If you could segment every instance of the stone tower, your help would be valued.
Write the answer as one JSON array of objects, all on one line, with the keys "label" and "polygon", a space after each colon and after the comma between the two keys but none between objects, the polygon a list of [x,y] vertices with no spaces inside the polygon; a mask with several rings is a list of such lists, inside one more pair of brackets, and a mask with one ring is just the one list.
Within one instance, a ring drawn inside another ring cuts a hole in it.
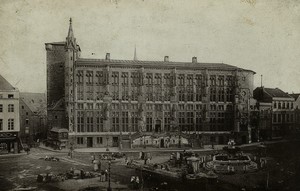
[{"label": "stone tower", "polygon": [[73,101],[74,89],[74,64],[76,60],[80,55],[80,47],[76,43],[76,37],[75,39],[72,27],[72,20],[70,17],[70,22],[69,27],[68,34],[65,42],[60,42],[46,43],[45,46],[46,50],[47,64],[47,104],[48,128],[50,129],[54,127],[61,128],[66,128],[73,132],[73,116],[72,111],[74,107]]}]

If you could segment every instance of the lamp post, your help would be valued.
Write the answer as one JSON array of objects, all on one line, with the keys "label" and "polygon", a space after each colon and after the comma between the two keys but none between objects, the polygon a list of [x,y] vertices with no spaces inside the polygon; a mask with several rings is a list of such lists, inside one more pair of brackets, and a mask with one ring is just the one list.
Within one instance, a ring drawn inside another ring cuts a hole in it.
[{"label": "lamp post", "polygon": [[106,139],[107,144],[106,151],[109,151],[108,144],[108,140],[109,138],[107,134]]},{"label": "lamp post", "polygon": [[181,133],[182,129],[181,131],[181,126],[179,126],[179,136],[178,147],[181,148]]},{"label": "lamp post", "polygon": [[111,162],[109,159],[108,166],[108,186],[107,191],[112,191],[110,179],[111,169]]}]

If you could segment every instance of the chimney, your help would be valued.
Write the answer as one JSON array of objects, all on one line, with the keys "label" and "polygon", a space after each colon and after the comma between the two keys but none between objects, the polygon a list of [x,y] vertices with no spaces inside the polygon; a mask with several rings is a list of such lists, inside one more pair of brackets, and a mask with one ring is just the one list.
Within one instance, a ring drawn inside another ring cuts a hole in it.
[{"label": "chimney", "polygon": [[109,60],[110,60],[110,53],[106,53],[106,58],[104,59]]},{"label": "chimney", "polygon": [[192,57],[192,63],[197,63],[197,57]]},{"label": "chimney", "polygon": [[165,56],[164,58],[164,62],[169,62],[169,56]]}]

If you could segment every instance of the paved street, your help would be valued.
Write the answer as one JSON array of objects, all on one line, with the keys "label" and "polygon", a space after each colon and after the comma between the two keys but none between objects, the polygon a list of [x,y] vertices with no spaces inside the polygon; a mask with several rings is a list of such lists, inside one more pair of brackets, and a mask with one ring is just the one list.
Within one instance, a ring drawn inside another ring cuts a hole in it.
[{"label": "paved street", "polygon": [[[38,187],[38,190],[50,191],[51,190],[64,190],[69,191],[74,190],[78,190],[89,187],[96,187],[100,190],[106,190],[108,182],[100,182],[98,178],[71,180],[67,180],[63,182],[51,183],[37,183],[36,179],[38,174],[43,173],[51,173],[55,174],[67,172],[72,167],[76,169],[82,169],[86,171],[92,171],[91,157],[92,153],[86,152],[76,152],[73,159],[70,159],[65,152],[56,152],[39,148],[33,148],[28,156],[24,153],[15,155],[0,155],[0,190],[12,190],[19,187],[30,186]],[[245,186],[254,190],[259,190],[265,187],[267,178],[269,176],[268,184],[270,188],[282,190],[298,190],[299,185],[296,179],[299,172],[299,142],[292,142],[281,141],[277,142],[267,142],[267,153],[270,160],[269,167],[254,173],[245,174],[223,175],[219,175],[220,183],[210,188],[210,190],[217,190],[222,188],[222,190],[238,190]],[[111,170],[112,176],[112,186],[113,190],[128,190],[127,186],[132,175],[141,175],[136,171],[126,167],[124,164],[124,159],[119,159],[112,162],[112,166]],[[153,156],[152,163],[160,163],[167,160],[171,151],[166,152],[153,152],[152,155]],[[184,185],[180,182],[169,182],[170,188],[181,190],[186,190],[189,185]],[[144,190],[150,190],[147,188],[155,187],[160,183],[167,180],[152,181],[145,181]],[[248,153],[255,154],[256,143],[243,148],[244,152]],[[53,156],[59,158],[61,161],[46,161],[39,158],[49,157]],[[208,149],[197,151],[200,155],[214,152]],[[125,154],[132,158],[137,158],[138,152],[131,152]],[[102,161],[102,169],[107,169],[107,161]]]},{"label": "paved street", "polygon": [[[78,160],[73,160],[68,158],[65,153],[61,153],[49,151],[39,148],[35,148],[31,150],[29,155],[25,154],[11,155],[7,156],[3,155],[0,156],[0,190],[4,191],[13,189],[18,187],[29,186],[36,186],[41,190],[49,191],[52,190],[59,190],[60,187],[63,190],[77,190],[91,186],[96,186],[106,188],[108,182],[100,183],[99,178],[90,179],[82,180],[68,180],[63,182],[47,184],[41,183],[36,182],[37,175],[43,173],[52,173],[54,174],[63,173],[67,171],[72,167],[76,169],[82,169],[86,171],[92,171],[92,167],[89,160],[85,163]],[[56,157],[60,159],[60,161],[46,161],[39,158],[46,156],[52,156]],[[119,184],[117,185],[112,181],[112,187],[124,188],[125,186]]]}]

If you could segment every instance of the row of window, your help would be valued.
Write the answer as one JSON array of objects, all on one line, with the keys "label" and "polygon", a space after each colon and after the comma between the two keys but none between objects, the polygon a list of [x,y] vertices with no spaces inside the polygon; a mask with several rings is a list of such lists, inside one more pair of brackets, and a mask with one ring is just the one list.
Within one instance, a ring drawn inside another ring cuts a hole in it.
[{"label": "row of window", "polygon": [[[7,124],[8,130],[14,130],[14,119],[8,119]],[[3,119],[0,119],[0,131],[3,131],[3,126],[4,122]]]},{"label": "row of window", "polygon": [[[171,99],[172,93],[170,89],[166,88],[164,90],[161,88],[146,88],[144,95],[145,95],[146,101],[170,101]],[[120,95],[118,87],[112,87],[111,95],[113,100],[118,101],[118,100],[127,101],[131,100],[132,101],[138,101],[138,97],[142,94],[135,88],[132,89],[130,95],[128,88],[123,87]],[[196,90],[196,92],[192,89],[180,89],[177,94],[178,101],[202,101],[202,98],[206,96],[205,91],[200,90]],[[230,89],[226,90],[221,90],[217,93],[215,89],[210,90],[210,101],[217,102],[232,102],[234,97],[233,91]],[[105,93],[103,92],[96,92],[96,96],[91,92],[86,92],[86,100],[103,100]],[[78,87],[77,92],[77,100],[84,100],[84,95],[83,88]]]},{"label": "row of window", "polygon": [[[10,112],[14,112],[14,104],[8,104],[8,106],[7,111]],[[3,104],[0,104],[0,112],[3,112],[4,110]]]},{"label": "row of window", "polygon": [[[117,132],[121,131],[126,132],[132,131],[133,132],[138,131],[138,127],[139,113],[137,112],[131,112],[131,118],[129,118],[129,112],[112,112],[111,117],[111,132]],[[78,112],[77,121],[77,132],[104,132],[104,125],[103,123],[104,119],[102,116],[98,116],[94,117],[89,111],[85,117],[82,112]],[[202,126],[202,120],[203,116],[202,112],[179,112],[179,126],[182,126],[183,129],[188,128],[188,129],[194,127],[194,122],[196,126]],[[153,132],[154,119],[153,112],[146,112],[146,131]],[[171,112],[165,112],[163,120],[165,130],[169,131],[170,129],[171,116]],[[218,113],[218,116],[214,117],[219,117],[224,119],[224,113]],[[131,124],[129,128],[129,120],[131,120]],[[96,120],[95,122],[94,124],[94,120]],[[195,118],[195,123],[194,121]]]},{"label": "row of window", "polygon": [[[80,110],[94,110],[92,109],[99,110],[103,110],[106,106],[106,104],[102,103],[95,103],[97,104],[90,103],[86,103],[85,108],[83,103],[77,103],[77,109]],[[139,104],[134,104],[124,103],[120,104],[116,103],[112,103],[111,106],[111,110],[138,110],[139,108]],[[172,104],[146,104],[145,110],[167,111],[172,109]],[[204,106],[206,105],[200,104],[178,104],[178,110],[201,110],[206,107]],[[210,110],[213,111],[224,111],[226,110],[231,111],[233,110],[233,106],[229,104],[226,105],[222,104],[210,104]]]},{"label": "row of window", "polygon": [[273,122],[276,123],[292,122],[294,121],[294,114],[273,114]]},{"label": "row of window", "polygon": [[[207,86],[207,81],[209,80],[211,86],[235,86],[235,77],[233,76],[215,75],[211,75],[208,80],[200,74],[177,74],[177,75],[169,73],[162,74],[160,73],[148,73],[144,74],[139,72],[112,72],[111,77],[111,84],[114,85],[123,84],[121,85],[128,86],[129,84],[129,78],[132,86],[137,86],[145,84],[146,85],[161,85],[163,84],[167,86],[172,86],[178,83],[179,86],[186,86],[184,85],[190,86],[194,85],[201,86]],[[85,81],[87,85],[92,85],[93,83],[101,85],[104,85],[108,83],[109,79],[108,73],[103,71],[96,71],[95,73],[92,71],[86,71],[85,78],[82,71],[77,71],[77,81],[80,85]],[[176,79],[177,77],[177,83]]]},{"label": "row of window", "polygon": [[[77,137],[77,144],[81,145],[84,144],[84,138],[82,137]],[[103,144],[103,137],[96,137],[96,143],[99,144]]]},{"label": "row of window", "polygon": [[293,102],[279,102],[277,101],[273,103],[274,108],[283,109],[293,109]]},{"label": "row of window", "polygon": [[[9,94],[8,93],[7,98],[14,98],[14,95],[13,94]],[[0,99],[3,98],[5,98],[2,93],[1,95],[0,93]]]}]

